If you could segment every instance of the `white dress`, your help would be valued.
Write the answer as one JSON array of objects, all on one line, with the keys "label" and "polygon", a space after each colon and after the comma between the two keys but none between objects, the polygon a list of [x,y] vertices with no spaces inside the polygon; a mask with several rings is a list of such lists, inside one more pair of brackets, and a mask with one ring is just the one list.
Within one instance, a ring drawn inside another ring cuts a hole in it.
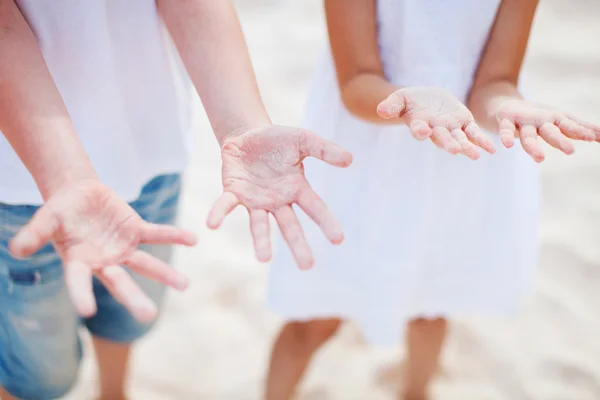
[{"label": "white dress", "polygon": [[[493,157],[485,154],[477,161],[445,153],[428,141],[415,141],[405,126],[380,126],[359,120],[346,111],[340,99],[331,55],[327,53],[318,67],[309,100],[305,126],[321,136],[338,143],[353,153],[355,163],[348,169],[337,169],[313,160],[306,160],[306,173],[309,181],[343,225],[347,240],[340,246],[331,245],[312,221],[303,215],[301,221],[317,262],[311,271],[299,271],[285,242],[279,236],[276,254],[270,269],[269,306],[285,319],[298,320],[340,317],[360,324],[368,341],[383,344],[397,343],[406,322],[415,317],[461,316],[466,315],[504,316],[515,312],[532,286],[536,263],[539,201],[537,166],[519,145],[505,150],[496,135],[491,135],[499,151]],[[387,78],[399,86],[438,86],[450,91],[461,100],[465,100],[501,0],[378,0],[379,46]]]}]

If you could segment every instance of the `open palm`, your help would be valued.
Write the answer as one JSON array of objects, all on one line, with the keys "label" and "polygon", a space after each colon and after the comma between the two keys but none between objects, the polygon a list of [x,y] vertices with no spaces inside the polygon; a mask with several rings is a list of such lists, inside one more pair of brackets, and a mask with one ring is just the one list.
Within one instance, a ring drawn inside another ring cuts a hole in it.
[{"label": "open palm", "polygon": [[435,145],[453,154],[461,153],[472,159],[477,159],[479,155],[477,146],[490,153],[495,153],[495,148],[491,140],[483,134],[479,127],[475,122],[473,116],[466,106],[450,93],[442,89],[434,87],[408,87],[394,92],[378,106],[378,115],[384,119],[399,118],[403,119],[408,126],[413,136],[419,140],[430,138]]},{"label": "open palm", "polygon": [[195,235],[170,226],[152,224],[144,221],[131,207],[108,188],[96,180],[72,184],[59,191],[40,208],[29,223],[11,240],[10,249],[16,257],[27,257],[39,250],[49,241],[53,243],[64,264],[66,284],[75,307],[81,316],[88,317],[96,313],[96,307],[91,276],[96,276],[119,302],[121,302],[139,321],[151,321],[156,315],[156,306],[135,282],[122,266],[126,267],[149,278],[181,290],[187,286],[188,279],[162,261],[138,249],[139,243],[195,245]]},{"label": "open palm", "polygon": [[538,142],[539,137],[553,147],[569,155],[574,152],[574,147],[569,139],[589,141],[600,141],[600,126],[586,122],[549,107],[524,100],[516,99],[503,102],[496,111],[496,115],[499,125],[499,134],[503,143],[507,148],[512,147],[515,137],[519,137],[523,149],[537,162],[543,161],[545,156]]},{"label": "open palm", "polygon": [[289,245],[299,266],[304,269],[312,267],[313,258],[292,205],[296,204],[318,224],[332,243],[341,243],[343,239],[342,229],[325,204],[312,189],[305,177],[302,162],[308,156],[316,157],[334,166],[345,167],[350,166],[352,155],[338,146],[304,130],[273,125],[265,127],[253,130],[226,141],[222,149],[222,175],[224,192],[214,205],[209,216],[208,225],[214,229],[220,226],[226,215],[239,205],[245,206],[250,215],[251,228],[257,259],[265,262],[270,260],[272,254],[270,240],[269,213],[273,214],[285,239]]}]

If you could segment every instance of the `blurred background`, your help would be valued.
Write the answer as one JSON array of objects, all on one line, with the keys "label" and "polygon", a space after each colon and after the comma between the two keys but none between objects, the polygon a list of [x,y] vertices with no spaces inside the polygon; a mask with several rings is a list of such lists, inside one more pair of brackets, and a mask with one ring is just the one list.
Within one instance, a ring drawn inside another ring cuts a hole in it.
[{"label": "blurred background", "polygon": [[[482,321],[461,320],[454,323],[435,390],[435,400],[600,400],[600,144],[583,144],[571,158],[549,149],[547,161],[543,163],[543,220],[540,228],[541,252],[537,290],[515,319]],[[180,225],[200,233],[200,244],[194,249],[177,249],[175,265],[190,275],[194,282],[186,294],[170,293],[160,324],[140,345],[133,364],[131,400],[259,400],[271,344],[281,322],[264,308],[267,267],[254,260],[246,212],[237,209],[219,232],[209,232],[204,226],[209,207],[221,191],[219,150],[203,113],[197,158],[187,176]],[[577,113],[581,117],[600,123],[600,0],[541,0],[525,68],[530,98]],[[300,124],[306,91],[315,61],[327,42],[320,0],[236,0],[264,99],[274,121],[291,125]],[[301,400],[393,400],[404,349],[375,349],[362,343],[360,332],[349,324],[317,357],[300,393]],[[94,399],[96,374],[88,350],[79,385],[67,400]]]}]

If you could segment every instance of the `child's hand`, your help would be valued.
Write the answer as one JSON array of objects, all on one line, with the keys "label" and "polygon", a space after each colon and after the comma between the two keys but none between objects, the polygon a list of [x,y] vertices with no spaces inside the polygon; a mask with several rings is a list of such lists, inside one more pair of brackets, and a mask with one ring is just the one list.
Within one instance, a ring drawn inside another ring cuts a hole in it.
[{"label": "child's hand", "polygon": [[52,241],[63,262],[66,284],[75,307],[79,314],[85,317],[93,316],[97,310],[92,283],[92,274],[100,279],[113,296],[120,302],[140,321],[148,322],[156,316],[156,306],[121,265],[149,278],[181,290],[187,286],[187,277],[150,255],[137,249],[139,243],[195,245],[196,239],[194,235],[173,227],[147,223],[125,202],[120,199],[109,189],[95,179],[72,184],[57,191],[36,213],[32,219],[10,242],[10,250],[16,257],[27,257],[41,249],[48,241]]},{"label": "child's hand", "polygon": [[352,155],[338,146],[311,133],[298,129],[271,125],[262,128],[251,130],[239,136],[226,140],[222,149],[222,175],[224,192],[212,208],[208,220],[208,226],[213,229],[218,228],[227,214],[240,204],[246,207],[249,212],[251,229],[257,258],[265,263],[271,259],[270,231],[268,213],[272,213],[277,221],[283,236],[289,245],[300,268],[306,269],[312,266],[313,258],[292,205],[296,203],[319,225],[329,240],[334,243],[341,243],[343,239],[343,231],[325,204],[312,189],[304,176],[303,159],[312,156],[338,167],[348,167],[352,161]]},{"label": "child's hand", "polygon": [[378,106],[378,115],[384,119],[397,118],[402,118],[408,126],[413,136],[418,140],[423,140],[429,138],[439,147],[453,154],[461,153],[474,160],[480,157],[476,146],[480,147],[489,153],[495,153],[495,147],[490,139],[483,133],[475,122],[472,114],[462,103],[451,94],[444,90],[432,87],[409,87],[397,91],[391,95]]},{"label": "child's hand", "polygon": [[538,142],[538,135],[550,145],[562,151],[566,154],[571,154],[575,151],[573,145],[568,139],[591,141],[600,140],[600,126],[580,121],[563,113],[550,108],[523,100],[508,100],[500,104],[496,114],[499,125],[499,134],[504,145],[508,148],[512,147],[515,137],[518,136],[525,151],[534,158],[537,163],[544,160],[545,156]]}]

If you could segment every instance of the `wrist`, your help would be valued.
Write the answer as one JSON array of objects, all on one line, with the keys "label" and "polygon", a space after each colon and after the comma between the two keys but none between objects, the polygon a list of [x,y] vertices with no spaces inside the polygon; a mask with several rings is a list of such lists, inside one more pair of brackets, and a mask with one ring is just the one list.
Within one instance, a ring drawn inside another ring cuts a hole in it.
[{"label": "wrist", "polygon": [[230,121],[230,123],[223,127],[214,129],[215,135],[221,148],[229,141],[252,130],[266,127],[272,125],[270,118],[266,115],[243,121]]},{"label": "wrist", "polygon": [[469,103],[478,102],[486,105],[487,114],[495,117],[496,114],[508,101],[523,100],[523,99],[516,86],[512,82],[501,80],[474,87],[469,99]]},{"label": "wrist", "polygon": [[39,190],[44,200],[46,200],[61,191],[68,187],[86,185],[92,182],[99,182],[98,176],[90,163],[84,163],[81,165],[55,168],[50,170],[42,176],[35,179]]},{"label": "wrist", "polygon": [[523,99],[519,96],[515,96],[499,95],[490,99],[489,106],[490,110],[494,112],[496,112],[501,109],[507,104],[516,101],[522,100]]}]

